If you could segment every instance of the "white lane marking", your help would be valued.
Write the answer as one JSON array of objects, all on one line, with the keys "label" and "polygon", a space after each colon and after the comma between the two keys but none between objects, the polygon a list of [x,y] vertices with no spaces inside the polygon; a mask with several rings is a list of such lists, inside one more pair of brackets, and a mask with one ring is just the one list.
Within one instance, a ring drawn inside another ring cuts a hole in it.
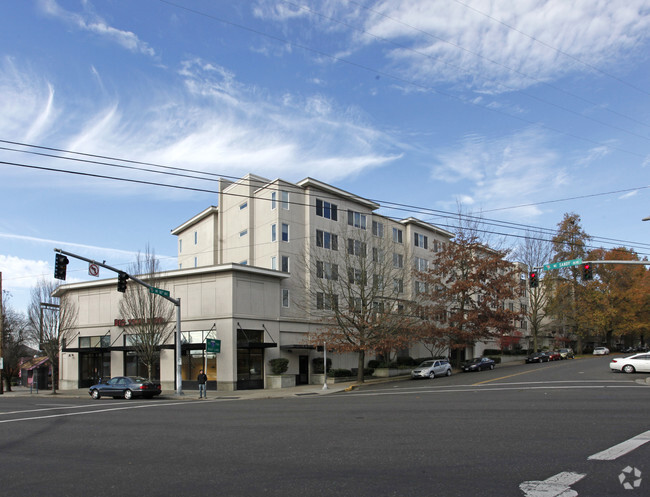
[{"label": "white lane marking", "polygon": [[587,474],[582,474],[570,472],[562,472],[543,481],[529,481],[521,483],[519,487],[524,493],[525,497],[574,497],[579,494],[569,487],[584,478]]},{"label": "white lane marking", "polygon": [[39,420],[63,417],[85,415],[103,413],[122,410],[146,408],[167,406],[174,405],[205,405],[206,403],[221,402],[228,401],[225,399],[217,399],[198,402],[193,402],[184,400],[180,401],[161,403],[132,405],[102,409],[98,409],[89,411],[55,414],[23,418],[4,420],[0,420],[0,424],[21,422]]},{"label": "white lane marking", "polygon": [[588,457],[588,460],[600,460],[609,461],[614,460],[632,451],[650,441],[650,430],[649,430],[634,437],[598,453],[592,455]]}]

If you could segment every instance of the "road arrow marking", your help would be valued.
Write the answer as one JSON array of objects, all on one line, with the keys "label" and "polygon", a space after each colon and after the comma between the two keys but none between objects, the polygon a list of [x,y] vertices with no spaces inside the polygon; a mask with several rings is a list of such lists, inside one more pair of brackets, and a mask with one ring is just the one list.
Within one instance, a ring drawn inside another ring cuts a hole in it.
[{"label": "road arrow marking", "polygon": [[562,472],[543,481],[529,481],[521,483],[519,487],[524,493],[526,497],[575,497],[579,494],[569,487],[584,478],[587,475],[570,472]]}]

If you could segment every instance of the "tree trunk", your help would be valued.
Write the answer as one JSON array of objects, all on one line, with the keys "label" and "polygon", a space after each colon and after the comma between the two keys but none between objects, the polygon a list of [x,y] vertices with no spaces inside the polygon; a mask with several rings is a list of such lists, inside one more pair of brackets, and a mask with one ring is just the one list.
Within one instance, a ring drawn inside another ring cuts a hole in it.
[{"label": "tree trunk", "polygon": [[365,355],[365,351],[361,350],[358,353],[358,364],[357,381],[361,383],[365,382],[364,381],[364,371]]}]

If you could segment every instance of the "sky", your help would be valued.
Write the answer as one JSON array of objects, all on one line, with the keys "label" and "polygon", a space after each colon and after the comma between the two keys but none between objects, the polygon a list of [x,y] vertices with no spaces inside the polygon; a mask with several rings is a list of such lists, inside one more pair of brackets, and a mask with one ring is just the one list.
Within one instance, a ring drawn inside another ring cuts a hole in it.
[{"label": "sky", "polygon": [[[13,309],[26,311],[31,290],[40,280],[53,280],[54,247],[125,270],[149,245],[165,269],[177,268],[177,241],[170,231],[217,201],[217,178],[250,174],[296,182],[309,176],[382,204],[381,214],[398,218],[414,216],[450,230],[458,209],[498,222],[490,226],[511,245],[519,244],[527,229],[549,236],[566,213],[577,213],[594,246],[624,246],[650,256],[650,201],[650,0],[309,0],[138,0],[30,0],[1,3],[0,13],[0,272]],[[73,259],[68,267],[68,282],[90,280],[87,263]],[[101,278],[116,276],[102,269]]]}]

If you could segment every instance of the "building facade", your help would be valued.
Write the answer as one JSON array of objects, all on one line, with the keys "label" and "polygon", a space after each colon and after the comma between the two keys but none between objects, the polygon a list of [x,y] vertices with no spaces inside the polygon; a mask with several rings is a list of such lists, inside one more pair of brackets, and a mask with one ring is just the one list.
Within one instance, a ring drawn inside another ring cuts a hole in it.
[{"label": "building facade", "polygon": [[[295,184],[278,179],[271,180],[250,174],[236,181],[220,180],[217,206],[209,207],[171,231],[178,243],[178,269],[158,274],[162,287],[181,302],[181,356],[183,388],[193,387],[199,369],[205,369],[212,388],[231,390],[268,387],[269,360],[278,357],[290,359],[288,373],[295,375],[297,384],[311,382],[313,360],[322,356],[309,337],[321,327],[324,302],[317,289],[323,278],[331,278],[345,257],[359,255],[360,250],[374,261],[387,260],[404,275],[390,282],[405,302],[417,295],[419,283],[410,269],[427,269],[435,256],[452,239],[453,233],[412,217],[398,220],[378,214],[379,204],[309,177]],[[77,330],[66,338],[61,354],[60,370],[61,388],[77,388],[89,386],[101,377],[142,374],[142,365],[129,339],[129,320],[119,314],[119,302],[123,295],[117,291],[115,279],[61,285],[54,295],[72,302],[78,311]],[[167,343],[161,344],[158,375],[165,391],[175,389],[175,332]],[[335,367],[355,367],[356,358],[348,354],[334,354]],[[208,338],[220,340],[221,351],[208,353],[204,344]],[[411,351],[414,357],[426,355],[424,349]],[[468,353],[481,353],[478,348]]]}]

